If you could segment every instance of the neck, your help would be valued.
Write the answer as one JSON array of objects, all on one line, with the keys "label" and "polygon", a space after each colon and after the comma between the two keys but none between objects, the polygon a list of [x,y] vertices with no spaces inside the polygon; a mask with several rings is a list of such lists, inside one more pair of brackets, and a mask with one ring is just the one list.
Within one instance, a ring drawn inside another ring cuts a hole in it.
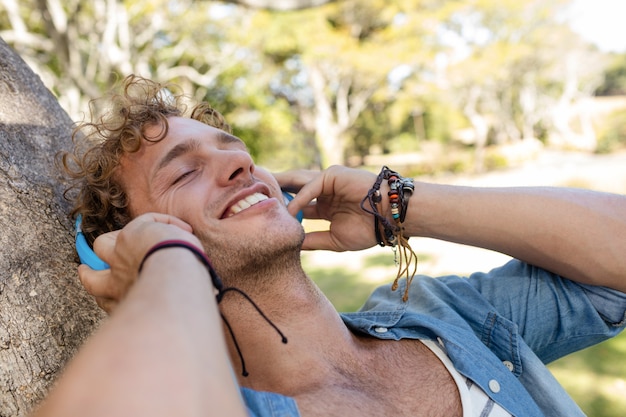
[{"label": "neck", "polygon": [[[305,389],[306,381],[316,380],[311,375],[312,368],[323,373],[326,366],[332,366],[328,361],[333,352],[346,351],[355,346],[355,338],[346,327],[334,307],[319,289],[306,275],[298,263],[296,268],[275,271],[271,280],[263,279],[263,285],[250,285],[249,277],[245,277],[248,284],[241,287],[287,339],[287,344],[283,343],[281,336],[245,298],[234,292],[225,295],[220,305],[220,309],[231,328],[244,360],[248,376],[242,377],[242,366],[238,351],[229,331],[225,325],[225,334],[233,366],[241,385],[261,390],[278,392],[293,395],[300,389]],[[300,381],[301,387],[296,386],[292,381]]]}]

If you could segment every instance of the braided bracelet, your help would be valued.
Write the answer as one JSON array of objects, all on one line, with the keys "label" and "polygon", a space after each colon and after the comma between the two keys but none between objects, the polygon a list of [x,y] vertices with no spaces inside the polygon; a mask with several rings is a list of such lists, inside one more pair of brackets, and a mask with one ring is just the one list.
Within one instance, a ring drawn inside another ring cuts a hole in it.
[{"label": "braided bracelet", "polygon": [[[409,200],[414,190],[414,184],[412,179],[403,177],[386,166],[383,166],[375,182],[361,203],[361,208],[366,212],[374,216],[374,230],[377,241],[380,246],[391,246],[394,251],[395,261],[398,266],[398,273],[392,285],[394,292],[398,287],[398,281],[400,277],[405,276],[407,282],[402,301],[408,301],[408,290],[417,269],[417,256],[408,243],[409,238],[404,236],[404,230],[403,223],[406,217]],[[380,189],[383,179],[388,181],[389,189],[388,194],[391,214],[395,224],[392,224],[381,212],[380,205],[382,201]],[[365,207],[365,202],[369,203],[370,209]],[[398,245],[401,251],[395,250]]]}]

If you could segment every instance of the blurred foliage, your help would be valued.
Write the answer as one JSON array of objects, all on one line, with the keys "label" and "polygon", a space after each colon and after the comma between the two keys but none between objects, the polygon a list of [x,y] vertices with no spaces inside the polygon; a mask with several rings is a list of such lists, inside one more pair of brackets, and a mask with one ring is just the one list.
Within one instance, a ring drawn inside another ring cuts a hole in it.
[{"label": "blurred foliage", "polygon": [[601,153],[608,153],[626,148],[626,109],[625,109],[612,112],[604,121],[600,129],[599,137],[596,152]]},{"label": "blurred foliage", "polygon": [[626,373],[626,362],[624,358],[626,354],[626,333],[622,333],[615,338],[596,346],[584,350],[560,359],[549,365],[549,368],[564,387],[581,407],[588,416],[601,417],[622,417],[626,415],[626,381],[624,377]]},{"label": "blurred foliage", "polygon": [[626,95],[626,54],[615,54],[612,58],[611,62],[608,66],[604,73],[604,78],[603,82],[596,91],[595,94],[600,96],[613,95]]},{"label": "blurred foliage", "polygon": [[551,137],[567,138],[580,133],[585,115],[577,111],[577,104],[595,91],[613,93],[621,91],[626,63],[624,56],[608,57],[581,41],[558,17],[570,1],[566,0],[374,0],[370,1],[344,0],[309,9],[287,12],[255,10],[220,1],[167,0],[142,1],[72,0],[66,1],[0,0],[0,34],[40,75],[73,119],[81,119],[90,100],[103,94],[115,81],[132,72],[160,81],[176,83],[195,100],[207,100],[224,113],[260,163],[277,170],[298,167],[323,167],[331,163],[362,163],[373,150],[383,154],[409,150],[424,154],[424,144],[431,141],[452,146],[459,142],[474,151],[473,163],[450,163],[452,169],[472,169],[472,165],[493,166],[486,158],[483,148],[537,137],[549,145]]}]

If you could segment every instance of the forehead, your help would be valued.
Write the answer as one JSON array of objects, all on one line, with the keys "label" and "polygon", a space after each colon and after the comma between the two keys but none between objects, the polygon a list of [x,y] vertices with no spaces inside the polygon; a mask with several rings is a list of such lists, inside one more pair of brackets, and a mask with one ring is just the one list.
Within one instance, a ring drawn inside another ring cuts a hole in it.
[{"label": "forehead", "polygon": [[[200,136],[206,136],[212,138],[223,140],[222,137],[230,137],[230,140],[239,141],[241,140],[222,130],[190,118],[178,117],[167,117],[168,131],[163,139],[177,140],[183,140],[192,137],[200,138]],[[149,139],[162,136],[163,130],[162,124],[153,124],[147,126],[144,132],[144,136],[148,139],[148,144],[150,144]]]},{"label": "forehead", "polygon": [[222,130],[190,118],[176,117],[168,117],[167,134],[163,136],[164,126],[160,124],[147,125],[144,131],[144,139],[138,151],[124,154],[120,161],[121,173],[125,174],[136,169],[148,169],[152,170],[158,166],[162,166],[166,163],[184,154],[188,151],[197,148],[201,143],[212,144],[218,146],[231,143],[246,149],[245,144],[238,138]]},{"label": "forehead", "polygon": [[[161,124],[147,126],[143,133],[145,138],[139,151],[134,157],[143,158],[146,156],[155,157],[171,151],[172,148],[192,143],[197,147],[202,143],[209,143],[217,145],[232,144],[246,148],[245,144],[238,138],[222,130],[190,118],[176,117],[171,117],[167,119],[167,134],[163,136],[164,128]],[[161,138],[163,139],[151,141],[150,138]],[[191,149],[191,145],[186,146]]]}]

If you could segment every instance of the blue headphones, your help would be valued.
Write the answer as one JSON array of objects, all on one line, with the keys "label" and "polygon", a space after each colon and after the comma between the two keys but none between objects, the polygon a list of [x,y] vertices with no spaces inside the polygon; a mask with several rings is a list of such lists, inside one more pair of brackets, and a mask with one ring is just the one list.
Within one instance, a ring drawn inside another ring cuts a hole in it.
[{"label": "blue headphones", "polygon": [[88,265],[91,269],[100,270],[109,269],[109,265],[98,257],[88,243],[84,234],[82,231],[81,226],[82,216],[79,215],[76,220],[75,226],[76,234],[76,249],[81,263]]},{"label": "blue headphones", "polygon": [[[288,205],[290,201],[294,199],[294,197],[292,194],[285,191],[283,191],[283,195],[284,199],[286,205]],[[297,220],[301,223],[302,223],[303,219],[303,212],[300,210],[296,215]]]},{"label": "blue headphones", "polygon": [[[79,215],[76,220],[75,226],[76,236],[75,242],[78,255],[81,263],[88,265],[92,270],[102,270],[109,269],[109,265],[98,257],[88,243],[84,234],[82,231],[81,226],[82,217]],[[294,198],[291,194],[283,191],[285,202],[287,204]],[[300,223],[303,219],[303,215],[302,211],[298,211],[296,217]]]}]

